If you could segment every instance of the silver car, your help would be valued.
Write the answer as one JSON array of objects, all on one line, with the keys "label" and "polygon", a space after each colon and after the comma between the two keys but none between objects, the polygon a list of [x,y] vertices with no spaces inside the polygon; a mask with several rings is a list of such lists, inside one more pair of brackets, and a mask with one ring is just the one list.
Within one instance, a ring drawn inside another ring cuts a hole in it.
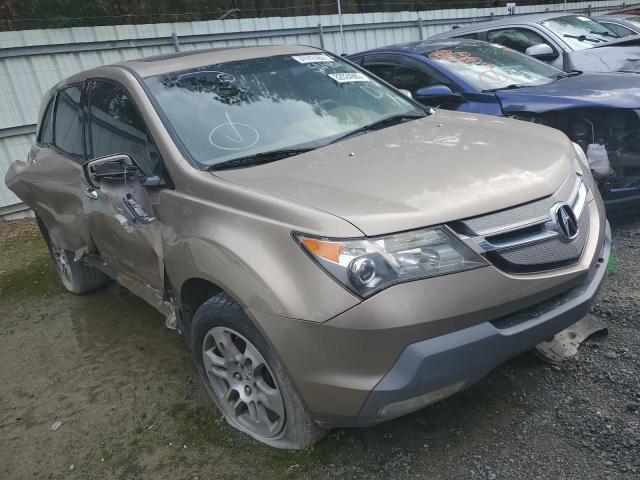
[{"label": "silver car", "polygon": [[621,37],[626,37],[632,35],[636,35],[640,34],[640,16],[636,15],[629,15],[620,14],[616,15],[602,16],[594,19],[608,28],[613,31]]},{"label": "silver car", "polygon": [[510,16],[497,21],[482,23],[463,28],[455,28],[448,32],[437,35],[431,38],[465,38],[482,40],[502,45],[527,54],[565,71],[577,70],[587,72],[640,72],[640,51],[638,47],[640,36],[633,36],[622,38],[604,25],[588,17],[563,13],[548,13],[542,14],[519,16]]}]

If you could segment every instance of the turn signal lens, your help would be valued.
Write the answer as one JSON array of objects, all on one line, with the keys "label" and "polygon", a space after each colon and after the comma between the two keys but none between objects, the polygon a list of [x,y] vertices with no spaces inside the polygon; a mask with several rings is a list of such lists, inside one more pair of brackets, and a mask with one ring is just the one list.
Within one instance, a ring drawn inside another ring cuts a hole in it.
[{"label": "turn signal lens", "polygon": [[308,251],[314,255],[333,262],[338,263],[339,261],[342,250],[342,245],[338,243],[309,238],[302,238],[302,242]]}]

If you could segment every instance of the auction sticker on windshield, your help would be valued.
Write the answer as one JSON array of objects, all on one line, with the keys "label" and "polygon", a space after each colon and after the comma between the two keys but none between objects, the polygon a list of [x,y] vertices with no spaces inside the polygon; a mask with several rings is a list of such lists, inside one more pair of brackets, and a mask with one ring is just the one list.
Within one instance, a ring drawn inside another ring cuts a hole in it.
[{"label": "auction sticker on windshield", "polygon": [[366,82],[371,81],[370,78],[363,74],[358,72],[345,72],[341,73],[337,73],[329,74],[327,75],[334,80],[339,83],[360,82]]},{"label": "auction sticker on windshield", "polygon": [[291,57],[298,62],[303,64],[323,62],[332,62],[333,60],[331,57],[325,54],[312,54],[308,55],[295,55]]}]

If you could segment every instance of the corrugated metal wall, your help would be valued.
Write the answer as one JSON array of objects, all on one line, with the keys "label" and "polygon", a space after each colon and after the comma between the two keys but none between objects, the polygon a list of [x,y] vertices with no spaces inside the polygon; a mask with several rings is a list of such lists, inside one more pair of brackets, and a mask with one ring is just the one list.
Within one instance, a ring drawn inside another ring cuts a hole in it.
[{"label": "corrugated metal wall", "polygon": [[[339,20],[337,15],[265,18],[161,24],[110,26],[0,32],[0,178],[3,179],[9,165],[14,159],[25,157],[34,139],[34,130],[41,98],[48,88],[68,76],[84,69],[128,59],[176,51],[172,34],[176,34],[181,50],[189,50],[225,46],[288,44],[301,44],[318,46],[337,53],[350,53],[385,45],[418,40],[448,30],[453,26],[488,20],[506,13],[505,7],[408,12],[344,14],[345,45],[343,49],[338,27]],[[566,8],[572,11],[601,12],[621,7],[623,3],[619,0],[567,3]],[[5,187],[3,180],[0,184],[0,214],[13,210],[20,201]],[[518,7],[517,14],[562,10],[563,4]]]}]

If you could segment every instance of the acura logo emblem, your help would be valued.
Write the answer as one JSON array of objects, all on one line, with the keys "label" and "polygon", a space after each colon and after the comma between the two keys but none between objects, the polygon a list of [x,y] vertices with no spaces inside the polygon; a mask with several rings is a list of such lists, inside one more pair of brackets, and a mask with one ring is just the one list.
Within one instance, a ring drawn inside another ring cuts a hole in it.
[{"label": "acura logo emblem", "polygon": [[552,208],[551,215],[556,230],[561,240],[566,241],[571,241],[577,236],[579,228],[578,227],[578,221],[572,208],[567,203],[559,203]]}]

